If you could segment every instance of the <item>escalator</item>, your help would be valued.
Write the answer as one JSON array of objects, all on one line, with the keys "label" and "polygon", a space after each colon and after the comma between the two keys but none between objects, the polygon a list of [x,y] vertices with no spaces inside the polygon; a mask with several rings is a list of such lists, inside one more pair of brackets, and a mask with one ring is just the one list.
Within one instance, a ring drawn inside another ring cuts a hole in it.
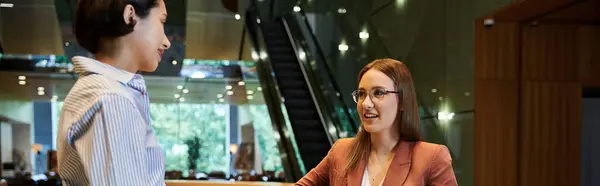
[{"label": "escalator", "polygon": [[324,72],[317,64],[317,56],[321,55],[308,45],[309,41],[304,34],[302,24],[296,16],[290,15],[268,18],[260,16],[260,12],[255,6],[248,9],[245,19],[245,26],[252,42],[254,58],[257,62],[257,70],[267,105],[278,144],[287,181],[296,181],[313,168],[326,156],[333,142],[340,138],[355,134],[356,127],[350,120],[347,114],[340,114],[338,110],[347,111],[347,106],[338,104],[341,99],[340,93],[334,88],[336,83],[322,77]]},{"label": "escalator", "polygon": [[310,90],[293,47],[286,31],[286,28],[282,19],[276,19],[276,20],[262,24],[263,33],[271,63],[281,93],[285,100],[284,102],[295,137],[304,165],[308,169],[315,167],[324,158],[331,146],[331,141],[324,129],[318,109],[314,103]]}]

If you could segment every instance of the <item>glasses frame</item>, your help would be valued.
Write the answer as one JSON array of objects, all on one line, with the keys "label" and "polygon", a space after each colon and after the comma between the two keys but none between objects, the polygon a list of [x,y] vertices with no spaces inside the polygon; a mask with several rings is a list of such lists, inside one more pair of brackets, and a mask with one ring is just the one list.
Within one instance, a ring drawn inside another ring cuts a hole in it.
[{"label": "glasses frame", "polygon": [[[351,95],[352,95],[353,101],[355,101],[355,103],[357,103],[361,102],[357,96],[359,90],[354,90]],[[380,88],[383,89],[385,93],[384,96],[391,93],[395,94],[399,94],[401,92],[399,91],[395,91],[387,90],[384,88]],[[374,88],[367,91],[369,92],[368,95],[369,97],[372,101],[375,100],[373,97],[372,93],[369,93],[373,90],[377,89],[378,88]],[[364,101],[364,100],[365,99],[361,100]],[[366,100],[366,97],[365,98]]]}]

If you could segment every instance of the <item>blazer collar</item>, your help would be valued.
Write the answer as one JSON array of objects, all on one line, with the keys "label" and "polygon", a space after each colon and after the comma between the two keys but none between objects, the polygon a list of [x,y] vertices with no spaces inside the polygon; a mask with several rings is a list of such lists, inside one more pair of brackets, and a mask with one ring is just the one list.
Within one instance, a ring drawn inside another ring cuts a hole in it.
[{"label": "blazer collar", "polygon": [[[405,181],[408,175],[411,162],[412,154],[412,147],[414,147],[415,142],[411,142],[401,141],[398,147],[396,148],[395,155],[389,167],[383,182],[383,186],[388,186],[397,185]],[[347,186],[360,186],[361,184],[364,172],[368,159],[362,159],[356,169],[352,171],[347,174]]]}]

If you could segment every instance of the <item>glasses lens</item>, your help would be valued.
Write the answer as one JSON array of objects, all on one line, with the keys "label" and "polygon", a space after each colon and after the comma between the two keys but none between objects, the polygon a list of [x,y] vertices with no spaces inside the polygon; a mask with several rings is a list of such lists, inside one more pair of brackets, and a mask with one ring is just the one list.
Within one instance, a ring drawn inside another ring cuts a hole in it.
[{"label": "glasses lens", "polygon": [[358,103],[360,101],[364,100],[366,96],[366,92],[363,90],[356,90],[358,91],[354,91],[352,95],[353,95],[353,97],[354,101]]},{"label": "glasses lens", "polygon": [[371,90],[371,95],[375,98],[380,99],[384,97],[387,93],[385,89],[381,88],[375,88]]}]

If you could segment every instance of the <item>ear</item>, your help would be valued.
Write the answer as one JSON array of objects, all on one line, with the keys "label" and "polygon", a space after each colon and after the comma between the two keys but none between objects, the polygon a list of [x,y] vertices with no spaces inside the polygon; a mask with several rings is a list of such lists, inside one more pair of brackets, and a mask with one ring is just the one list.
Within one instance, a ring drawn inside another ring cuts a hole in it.
[{"label": "ear", "polygon": [[131,5],[126,5],[123,11],[123,17],[124,21],[127,25],[131,25],[131,24],[135,25],[137,21],[137,18],[134,7]]}]

